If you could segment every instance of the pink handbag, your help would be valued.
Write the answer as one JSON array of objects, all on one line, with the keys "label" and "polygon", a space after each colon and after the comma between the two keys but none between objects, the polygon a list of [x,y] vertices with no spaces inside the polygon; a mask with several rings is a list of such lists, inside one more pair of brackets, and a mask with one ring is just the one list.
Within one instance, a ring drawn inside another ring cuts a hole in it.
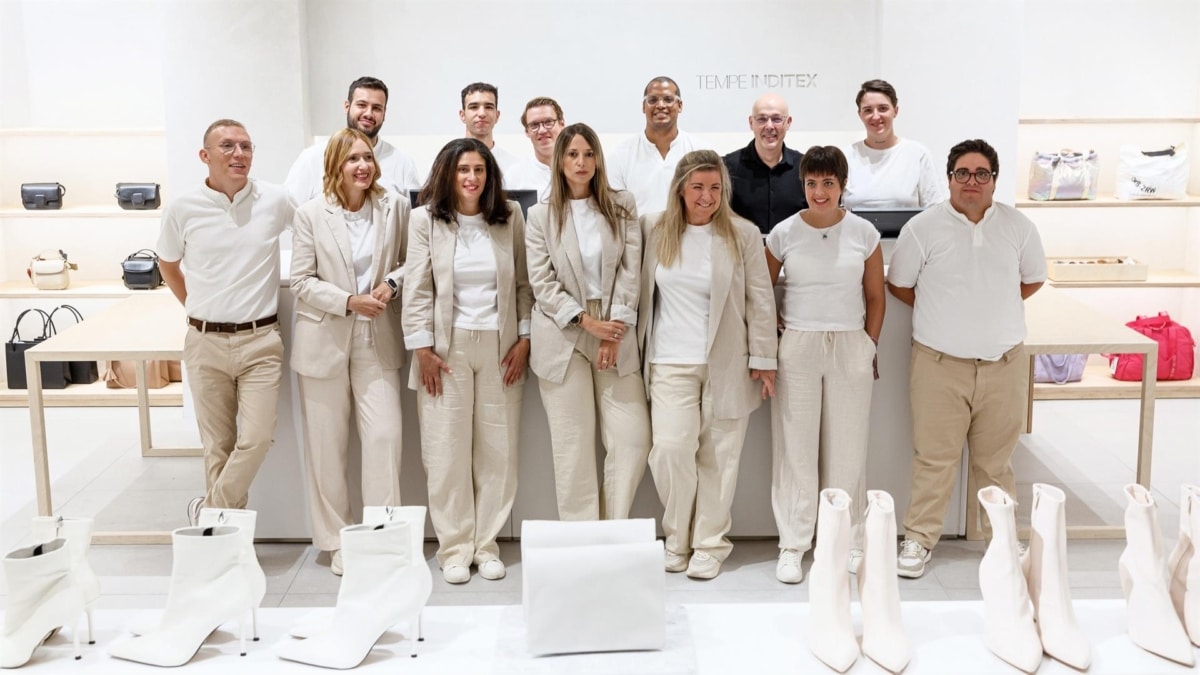
[{"label": "pink handbag", "polygon": [[[1194,371],[1195,342],[1189,330],[1171,319],[1168,313],[1162,311],[1156,316],[1140,316],[1125,325],[1156,341],[1158,345],[1157,379],[1161,381],[1191,379]],[[1114,354],[1109,356],[1113,378],[1122,381],[1142,381],[1143,354]]]}]

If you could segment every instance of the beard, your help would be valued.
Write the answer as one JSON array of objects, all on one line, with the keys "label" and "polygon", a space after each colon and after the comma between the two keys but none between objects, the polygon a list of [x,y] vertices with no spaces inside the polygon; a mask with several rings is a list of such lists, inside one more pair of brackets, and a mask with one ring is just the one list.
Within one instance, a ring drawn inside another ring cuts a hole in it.
[{"label": "beard", "polygon": [[347,115],[346,122],[347,127],[355,129],[360,131],[366,135],[370,139],[374,142],[381,128],[381,124],[376,124],[373,129],[368,131],[358,126],[348,113]]}]

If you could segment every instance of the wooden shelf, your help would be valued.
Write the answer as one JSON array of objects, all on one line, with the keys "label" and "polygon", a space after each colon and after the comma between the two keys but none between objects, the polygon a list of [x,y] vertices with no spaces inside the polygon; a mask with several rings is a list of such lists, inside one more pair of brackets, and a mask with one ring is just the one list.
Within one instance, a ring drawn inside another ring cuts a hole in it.
[{"label": "wooden shelf", "polygon": [[[1141,395],[1141,382],[1124,382],[1113,379],[1107,365],[1107,361],[1093,354],[1085,368],[1082,381],[1060,385],[1038,383],[1034,385],[1034,400],[1089,400],[1112,399],[1139,399]],[[1194,377],[1190,380],[1182,381],[1157,381],[1155,399],[1200,398],[1200,377]]]},{"label": "wooden shelf", "polygon": [[[60,390],[42,390],[46,407],[137,407],[137,389],[108,389],[104,381],[99,379],[96,383],[72,385]],[[165,388],[148,390],[151,407],[180,407],[183,403],[183,384],[178,382],[171,382]],[[15,390],[0,387],[0,408],[23,408],[28,406],[28,397],[26,389]]]},{"label": "wooden shelf", "polygon": [[126,288],[120,280],[73,280],[70,287],[64,290],[38,290],[26,279],[0,282],[0,299],[44,299],[54,301],[73,298],[124,298],[136,294],[170,294],[169,290],[165,285],[153,290],[131,290]]},{"label": "wooden shelf", "polygon": [[146,210],[125,210],[114,204],[112,205],[74,206],[66,206],[62,209],[50,210],[27,210],[19,206],[10,206],[0,207],[0,218],[161,218],[162,209]]},{"label": "wooden shelf", "polygon": [[1025,117],[1018,120],[1018,124],[1033,125],[1084,125],[1088,124],[1101,125],[1164,124],[1193,124],[1200,123],[1200,117],[1134,117],[1112,118],[1080,118],[1058,117]]},{"label": "wooden shelf", "polygon": [[1151,270],[1146,281],[1059,281],[1048,279],[1047,284],[1054,287],[1071,288],[1175,288],[1200,287],[1200,275],[1192,274],[1182,270],[1167,270],[1157,271]]},{"label": "wooden shelf", "polygon": [[1049,208],[1110,207],[1134,208],[1155,207],[1193,207],[1200,206],[1200,196],[1189,195],[1183,199],[1171,200],[1164,199],[1146,200],[1126,200],[1118,199],[1109,194],[1093,200],[1038,201],[1025,198],[1016,199],[1015,206],[1019,208]]}]

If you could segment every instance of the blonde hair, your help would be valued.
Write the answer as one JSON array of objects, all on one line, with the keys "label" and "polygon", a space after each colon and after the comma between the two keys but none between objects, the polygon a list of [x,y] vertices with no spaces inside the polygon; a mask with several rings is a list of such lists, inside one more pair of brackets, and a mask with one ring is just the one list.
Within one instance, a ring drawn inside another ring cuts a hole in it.
[{"label": "blonde hair", "polygon": [[327,144],[324,155],[323,195],[344,208],[348,208],[349,200],[343,184],[342,169],[353,148],[354,142],[361,139],[372,152],[372,162],[375,168],[370,187],[366,190],[368,198],[380,196],[384,191],[378,183],[380,172],[378,161],[374,156],[372,140],[361,131],[351,128],[342,128],[332,135]]},{"label": "blonde hair", "polygon": [[688,225],[683,194],[684,188],[692,174],[698,171],[718,171],[721,178],[721,188],[720,201],[712,219],[713,230],[716,235],[722,237],[735,260],[741,262],[741,253],[733,225],[733,213],[729,202],[731,195],[731,180],[721,157],[713,150],[698,150],[686,154],[678,163],[671,184],[667,208],[654,226],[654,233],[657,237],[656,253],[660,265],[671,267],[679,255],[681,238]]},{"label": "blonde hair", "polygon": [[556,139],[551,164],[551,191],[549,199],[550,212],[560,234],[564,225],[568,203],[570,198],[570,189],[563,170],[568,147],[575,137],[580,136],[587,142],[594,154],[595,162],[595,172],[590,182],[591,196],[595,203],[596,209],[607,222],[613,234],[617,235],[620,221],[633,218],[634,214],[614,199],[616,191],[610,188],[605,166],[604,155],[597,133],[586,124],[578,123],[565,127]]}]

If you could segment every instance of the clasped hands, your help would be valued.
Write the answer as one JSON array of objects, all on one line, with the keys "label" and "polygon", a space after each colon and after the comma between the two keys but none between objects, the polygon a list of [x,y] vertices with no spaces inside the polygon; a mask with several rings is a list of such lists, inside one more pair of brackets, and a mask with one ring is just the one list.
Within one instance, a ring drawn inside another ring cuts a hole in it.
[{"label": "clasped hands", "polygon": [[347,302],[347,309],[351,312],[373,319],[385,310],[389,301],[393,299],[393,292],[390,286],[385,283],[381,283],[368,294],[351,295]]}]

